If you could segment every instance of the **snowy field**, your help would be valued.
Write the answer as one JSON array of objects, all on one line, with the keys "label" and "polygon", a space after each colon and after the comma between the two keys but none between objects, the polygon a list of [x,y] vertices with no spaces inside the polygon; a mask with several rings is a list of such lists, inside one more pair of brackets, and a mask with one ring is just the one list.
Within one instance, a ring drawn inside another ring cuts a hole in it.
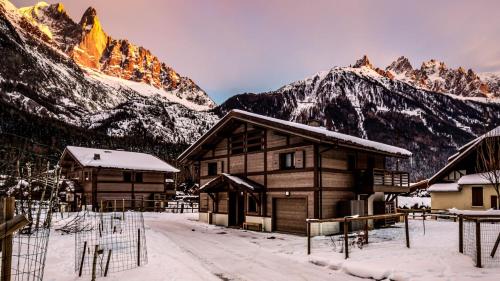
[{"label": "snowy field", "polygon": [[[264,233],[219,227],[196,222],[197,214],[187,214],[145,213],[148,254],[149,263],[140,268],[112,274],[108,277],[97,279],[114,281],[123,280],[285,280],[361,280],[361,277],[382,280],[500,280],[500,268],[476,268],[471,258],[458,253],[458,223],[442,221],[426,221],[426,232],[424,236],[422,220],[410,221],[411,237],[411,249],[405,248],[403,228],[393,228],[371,233],[370,244],[360,249],[353,249],[348,260],[343,260],[343,254],[334,250],[332,240],[328,237],[317,237],[312,239],[312,253],[309,257],[306,253],[306,237],[273,233]],[[74,271],[74,236],[53,232],[50,241],[44,280],[54,281],[81,280],[90,280],[89,276],[78,278]],[[386,241],[387,237],[398,238]]]}]

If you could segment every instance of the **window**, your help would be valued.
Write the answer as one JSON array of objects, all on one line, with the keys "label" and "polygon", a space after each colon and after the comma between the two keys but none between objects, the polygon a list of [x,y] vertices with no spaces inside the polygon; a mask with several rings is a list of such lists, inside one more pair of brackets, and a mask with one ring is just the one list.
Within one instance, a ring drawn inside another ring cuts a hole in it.
[{"label": "window", "polygon": [[137,173],[135,175],[135,182],[142,183],[143,181],[143,173],[141,172]]},{"label": "window", "polygon": [[280,169],[282,170],[293,169],[294,167],[294,153],[292,152],[290,153],[281,153],[280,156]]},{"label": "window", "polygon": [[373,156],[368,156],[367,161],[367,167],[369,170],[374,168],[375,166],[375,160]]},{"label": "window", "polygon": [[481,187],[472,187],[472,206],[483,206],[483,188]]},{"label": "window", "polygon": [[348,169],[349,170],[355,170],[356,166],[356,160],[355,155],[348,155],[347,163]]},{"label": "window", "polygon": [[208,176],[213,176],[217,175],[217,162],[211,162],[213,163],[208,163]]},{"label": "window", "polygon": [[257,211],[257,203],[255,199],[255,198],[250,195],[248,195],[248,206],[247,211],[250,213],[256,213]]},{"label": "window", "polygon": [[123,181],[126,182],[131,182],[132,180],[132,176],[131,172],[123,172]]}]

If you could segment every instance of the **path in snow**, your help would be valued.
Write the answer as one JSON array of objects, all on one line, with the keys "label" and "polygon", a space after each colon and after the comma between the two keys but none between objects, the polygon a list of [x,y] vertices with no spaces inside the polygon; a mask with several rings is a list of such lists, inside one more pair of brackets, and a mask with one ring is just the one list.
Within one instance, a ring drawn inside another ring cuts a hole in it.
[{"label": "path in snow", "polygon": [[[282,244],[282,240],[291,236],[287,235],[261,233],[216,227],[191,221],[184,217],[156,218],[152,216],[146,219],[146,224],[154,231],[160,233],[177,245],[183,252],[189,254],[193,259],[202,264],[204,268],[223,280],[284,280],[288,281],[297,280],[358,280],[360,279],[323,267],[316,266],[310,263],[298,261],[279,251],[273,251],[271,247],[265,247],[265,243]],[[300,240],[304,245],[303,249],[305,252],[305,240],[302,236],[298,239],[292,236],[294,242]],[[272,236],[276,239],[267,239]]]}]

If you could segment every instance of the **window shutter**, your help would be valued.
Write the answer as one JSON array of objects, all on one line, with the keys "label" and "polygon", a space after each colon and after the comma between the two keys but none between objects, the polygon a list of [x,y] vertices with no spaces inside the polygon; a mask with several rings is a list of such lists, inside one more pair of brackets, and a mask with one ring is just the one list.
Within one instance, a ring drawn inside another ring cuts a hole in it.
[{"label": "window shutter", "polygon": [[272,170],[278,170],[279,168],[279,154],[277,153],[273,153],[272,162]]},{"label": "window shutter", "polygon": [[295,160],[294,167],[297,168],[305,168],[304,161],[305,156],[304,158],[305,151],[303,150],[299,150],[295,152],[295,157],[294,155]]}]

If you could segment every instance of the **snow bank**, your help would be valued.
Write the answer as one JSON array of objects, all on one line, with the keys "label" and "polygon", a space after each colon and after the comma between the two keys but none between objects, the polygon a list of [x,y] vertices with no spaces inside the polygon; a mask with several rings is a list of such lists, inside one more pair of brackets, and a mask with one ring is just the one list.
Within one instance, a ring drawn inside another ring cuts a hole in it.
[{"label": "snow bank", "polygon": [[454,208],[448,210],[450,213],[460,215],[466,215],[470,216],[479,215],[481,216],[490,215],[500,216],[500,210],[489,209],[487,210],[461,210]]},{"label": "snow bank", "polygon": [[398,196],[398,207],[401,208],[407,208],[409,209],[414,207],[417,206],[417,208],[430,208],[431,206],[431,198],[429,197],[412,197]]}]

